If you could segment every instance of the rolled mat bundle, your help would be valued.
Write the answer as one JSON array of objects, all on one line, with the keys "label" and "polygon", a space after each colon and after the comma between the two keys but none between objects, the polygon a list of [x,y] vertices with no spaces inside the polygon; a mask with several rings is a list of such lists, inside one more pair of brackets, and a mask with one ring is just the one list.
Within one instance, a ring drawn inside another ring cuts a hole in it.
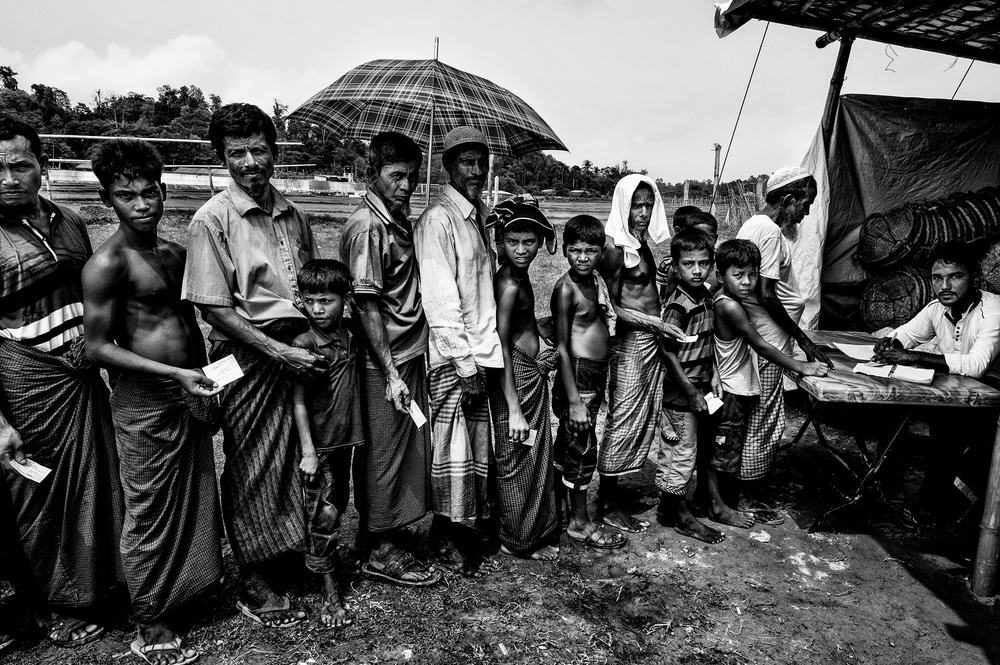
[{"label": "rolled mat bundle", "polygon": [[1000,187],[987,187],[975,192],[952,194],[935,200],[908,204],[883,213],[876,213],[869,216],[861,227],[857,258],[869,270],[887,269],[903,265],[924,264],[934,247],[943,242],[979,242],[1000,238]]},{"label": "rolled mat bundle", "polygon": [[980,286],[982,290],[996,294],[1000,294],[1000,243],[995,243],[987,249],[984,257],[980,262],[981,278],[981,282]]},{"label": "rolled mat bundle", "polygon": [[932,299],[933,295],[928,271],[921,267],[908,266],[901,269],[872,277],[862,293],[860,303],[861,316],[866,328],[871,332],[887,326],[895,327],[909,320]]}]

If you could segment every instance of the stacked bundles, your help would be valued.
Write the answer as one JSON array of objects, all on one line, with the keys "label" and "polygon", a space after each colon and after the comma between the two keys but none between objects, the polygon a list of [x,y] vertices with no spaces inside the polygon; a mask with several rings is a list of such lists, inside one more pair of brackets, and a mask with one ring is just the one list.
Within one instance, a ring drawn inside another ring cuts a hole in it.
[{"label": "stacked bundles", "polygon": [[926,269],[909,266],[871,279],[863,291],[860,306],[862,320],[871,332],[887,326],[896,327],[911,319],[933,296],[929,274]]}]

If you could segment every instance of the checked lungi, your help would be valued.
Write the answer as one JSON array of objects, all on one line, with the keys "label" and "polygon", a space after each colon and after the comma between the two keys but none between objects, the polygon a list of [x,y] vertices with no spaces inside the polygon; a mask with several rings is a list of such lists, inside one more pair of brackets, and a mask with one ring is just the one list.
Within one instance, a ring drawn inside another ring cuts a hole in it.
[{"label": "checked lungi", "polygon": [[460,379],[454,367],[449,364],[430,369],[429,377],[431,439],[433,452],[431,472],[432,504],[434,513],[447,517],[455,522],[468,523],[491,517],[488,496],[488,474],[492,459],[489,403],[484,393],[468,405],[462,404],[462,391]]},{"label": "checked lungi", "polygon": [[[371,533],[379,533],[403,527],[425,516],[431,508],[430,476],[431,472],[430,425],[417,428],[409,413],[401,413],[385,398],[386,382],[383,370],[369,367],[365,371],[361,397],[368,444],[357,449],[354,456],[355,501],[361,520],[361,528]],[[426,372],[424,355],[396,365],[397,371],[410,392],[410,398],[425,415],[429,413],[425,380]]]},{"label": "checked lungi", "polygon": [[232,353],[245,375],[222,391],[223,445],[226,460],[221,479],[222,509],[228,536],[236,562],[241,566],[264,562],[290,550],[302,548],[305,536],[305,514],[299,466],[301,456],[293,415],[293,374],[284,366],[247,346],[233,341],[215,341],[209,355],[213,363]]},{"label": "checked lungi", "polygon": [[121,480],[124,491],[126,515],[121,537],[121,553],[133,609],[141,622],[149,623],[221,580],[223,573],[220,543],[222,527],[218,506],[211,427],[195,417],[188,403],[197,409],[205,399],[188,395],[176,381],[147,374],[122,373],[115,384],[111,403],[121,467]]},{"label": "checked lungi", "polygon": [[782,380],[783,371],[781,367],[761,358],[757,358],[760,382],[760,397],[749,416],[745,441],[743,447],[739,478],[743,480],[754,480],[762,478],[768,474],[773,466],[786,421]]},{"label": "checked lungi", "polygon": [[502,543],[513,551],[529,551],[539,548],[558,531],[554,489],[553,455],[548,377],[539,366],[537,360],[514,345],[511,352],[514,381],[521,410],[529,428],[537,433],[532,447],[508,440],[509,424],[509,410],[501,385],[491,385],[489,392],[491,409],[495,417],[494,437],[499,505],[499,536]]},{"label": "checked lungi", "polygon": [[25,454],[53,471],[40,483],[33,482],[6,468],[2,470],[12,499],[22,549],[37,582],[44,590],[49,604],[64,607],[82,607],[94,604],[113,586],[124,579],[118,547],[123,515],[122,491],[107,389],[96,367],[83,358],[83,338],[79,336],[68,353],[59,357],[13,341],[0,338],[0,410],[23,439]]},{"label": "checked lungi", "polygon": [[604,435],[598,457],[598,471],[601,475],[618,476],[633,473],[641,470],[648,456],[656,432],[662,398],[665,368],[660,357],[658,337],[654,334],[644,331],[624,328],[620,325],[617,335],[610,342],[608,397],[609,408]]}]

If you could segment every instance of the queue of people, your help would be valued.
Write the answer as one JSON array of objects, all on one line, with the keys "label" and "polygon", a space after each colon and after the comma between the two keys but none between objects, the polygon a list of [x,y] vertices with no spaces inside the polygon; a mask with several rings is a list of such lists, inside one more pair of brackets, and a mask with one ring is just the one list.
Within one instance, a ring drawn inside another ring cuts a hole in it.
[{"label": "queue of people", "polygon": [[[559,561],[561,535],[582,546],[614,551],[651,524],[633,514],[618,479],[640,471],[656,446],[657,520],[683,536],[714,544],[725,538],[691,505],[696,476],[705,478],[707,520],[736,528],[781,523],[781,513],[759,502],[758,484],[770,474],[784,422],[782,372],[824,376],[833,365],[797,326],[801,307],[788,244],[817,194],[814,177],[797,167],[779,169],[768,181],[765,208],[718,248],[715,218],[698,210],[678,209],[672,232],[655,182],[643,175],[627,175],[616,186],[608,221],[581,214],[567,221],[560,240],[567,268],[550,295],[553,329],[549,345],[536,317],[530,266],[543,245],[554,251],[557,232],[531,197],[517,197],[488,211],[481,200],[490,150],[485,136],[473,127],[458,127],[444,137],[445,189],[415,221],[409,206],[424,155],[412,139],[396,133],[380,134],[369,144],[369,187],[342,230],[338,260],[322,259],[306,215],[272,186],[277,137],[271,120],[252,104],[227,104],[214,113],[208,137],[233,182],[194,214],[185,248],[156,234],[166,197],[157,151],[138,139],[102,142],[92,161],[102,199],[119,217],[119,229],[94,252],[81,217],[38,196],[45,160],[38,134],[24,122],[0,116],[0,457],[4,463],[0,508],[6,570],[55,644],[71,648],[99,639],[105,631],[89,611],[113,585],[125,582],[138,625],[131,651],[150,664],[183,665],[199,658],[170,621],[180,606],[221,581],[223,533],[242,576],[236,608],[246,620],[281,630],[308,620],[290,596],[289,553],[300,553],[323,589],[315,619],[337,629],[353,621],[335,578],[341,519],[353,497],[360,523],[352,550],[369,579],[415,588],[438,584],[445,568],[476,579],[496,569],[484,542],[495,536],[504,555],[546,562]],[[995,370],[1000,319],[997,298],[970,286],[975,263],[949,249],[934,264],[936,302],[876,350],[879,356],[975,377]],[[244,376],[222,387],[199,369],[233,356]],[[405,528],[432,513],[428,561],[419,557]],[[53,471],[40,483],[14,472],[30,458]],[[225,462],[217,487],[211,438],[221,427]],[[941,342],[941,355],[902,350],[935,337]],[[657,266],[650,245],[670,240],[670,258]],[[595,427],[604,399],[609,411],[600,444]],[[600,488],[592,515],[586,495],[596,476]],[[194,311],[210,326],[207,351]],[[723,403],[713,416],[707,402],[715,397]],[[808,359],[792,358],[793,339]],[[108,370],[111,393],[98,369]]]}]

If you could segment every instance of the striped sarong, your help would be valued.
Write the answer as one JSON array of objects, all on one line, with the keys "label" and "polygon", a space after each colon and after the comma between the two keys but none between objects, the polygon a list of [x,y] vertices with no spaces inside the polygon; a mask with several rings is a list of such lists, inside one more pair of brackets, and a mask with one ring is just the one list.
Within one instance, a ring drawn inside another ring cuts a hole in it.
[{"label": "striped sarong", "polygon": [[494,437],[499,505],[499,536],[502,543],[514,551],[531,551],[542,545],[556,533],[558,526],[555,505],[550,399],[547,375],[543,374],[535,359],[514,345],[511,350],[514,380],[521,409],[530,429],[538,431],[533,446],[508,441],[509,413],[501,384],[503,373],[498,371],[489,391],[491,409],[495,417]]},{"label": "striped sarong", "polygon": [[660,357],[658,337],[652,333],[619,326],[618,334],[611,340],[609,356],[608,413],[604,434],[598,457],[598,471],[601,475],[618,476],[640,471],[648,456],[656,432],[662,398],[665,369]]},{"label": "striped sarong", "polygon": [[25,452],[53,472],[39,484],[4,468],[3,473],[12,498],[22,549],[50,604],[68,608],[90,606],[124,578],[118,548],[123,514],[122,491],[118,475],[119,465],[106,387],[97,369],[83,359],[83,339],[79,336],[66,355],[56,356],[10,340],[0,339],[0,410],[23,439]]},{"label": "striped sarong", "polygon": [[[383,532],[403,527],[424,517],[431,508],[430,478],[431,466],[430,425],[418,429],[409,414],[399,412],[385,399],[386,381],[381,369],[365,368],[365,379],[361,397],[368,445],[357,448],[354,455],[355,503],[361,518],[361,528],[371,533]],[[396,366],[401,379],[407,386],[412,400],[425,415],[429,413],[427,397],[425,357],[419,356]]]},{"label": "striped sarong", "polygon": [[782,368],[761,357],[757,359],[761,389],[760,396],[748,417],[748,427],[743,448],[739,477],[743,480],[754,480],[762,478],[768,474],[772,468],[785,426],[784,392],[782,382]]},{"label": "striped sarong", "polygon": [[121,538],[121,553],[133,609],[141,622],[151,622],[221,580],[223,574],[220,543],[222,528],[219,514],[211,431],[208,425],[194,418],[179,384],[171,380],[144,374],[124,373],[117,380],[110,400],[120,460],[126,512]]},{"label": "striped sarong", "polygon": [[485,519],[491,515],[488,497],[488,474],[492,459],[489,402],[484,394],[469,405],[463,405],[460,379],[452,364],[431,368],[429,375],[430,416],[432,449],[431,488],[433,513],[450,518],[453,522],[470,523],[478,518]]},{"label": "striped sarong", "polygon": [[225,464],[221,479],[222,510],[229,541],[237,563],[241,566],[264,562],[286,551],[302,548],[305,536],[305,512],[299,467],[300,453],[293,417],[293,375],[279,363],[244,345],[229,340],[213,342],[209,360],[216,361],[232,353],[244,373],[244,377],[226,387],[222,394],[222,406]]}]

